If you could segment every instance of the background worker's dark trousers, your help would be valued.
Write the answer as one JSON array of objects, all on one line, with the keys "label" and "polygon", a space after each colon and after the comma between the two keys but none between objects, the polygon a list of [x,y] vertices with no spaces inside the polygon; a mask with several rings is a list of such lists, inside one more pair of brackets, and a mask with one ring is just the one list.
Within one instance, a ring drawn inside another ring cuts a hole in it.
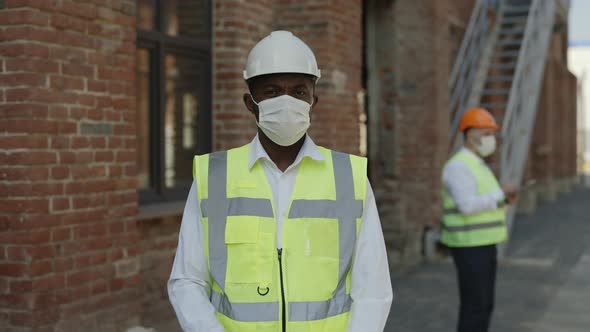
[{"label": "background worker's dark trousers", "polygon": [[455,248],[451,248],[452,254],[457,271],[460,297],[460,311],[457,332],[487,332],[489,328],[492,313],[494,308],[495,284],[497,265],[497,250],[495,245],[490,246]]}]

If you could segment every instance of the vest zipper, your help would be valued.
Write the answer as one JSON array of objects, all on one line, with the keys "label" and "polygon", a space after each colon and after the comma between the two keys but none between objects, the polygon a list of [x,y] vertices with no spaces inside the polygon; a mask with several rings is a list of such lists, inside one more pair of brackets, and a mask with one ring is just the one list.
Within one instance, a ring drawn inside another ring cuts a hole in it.
[{"label": "vest zipper", "polygon": [[278,248],[280,249],[277,249],[278,253],[279,268],[280,276],[281,296],[282,302],[282,332],[286,332],[286,304],[285,297],[283,280],[282,259],[282,248]]}]

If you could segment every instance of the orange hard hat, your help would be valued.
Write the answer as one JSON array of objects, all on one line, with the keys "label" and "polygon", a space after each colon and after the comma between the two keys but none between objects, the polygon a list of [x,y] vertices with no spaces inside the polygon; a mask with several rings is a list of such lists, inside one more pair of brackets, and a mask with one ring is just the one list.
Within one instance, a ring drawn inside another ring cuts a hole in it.
[{"label": "orange hard hat", "polygon": [[470,108],[462,117],[459,126],[459,130],[462,132],[469,128],[490,128],[496,130],[500,129],[494,118],[486,109],[480,108]]}]

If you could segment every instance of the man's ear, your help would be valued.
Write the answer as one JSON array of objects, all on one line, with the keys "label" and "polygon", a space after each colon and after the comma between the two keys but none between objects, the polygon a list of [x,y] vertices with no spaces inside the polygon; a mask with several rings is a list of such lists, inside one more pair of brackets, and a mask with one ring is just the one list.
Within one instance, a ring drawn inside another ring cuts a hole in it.
[{"label": "man's ear", "polygon": [[313,96],[313,101],[312,108],[316,106],[319,101],[319,97],[316,95]]},{"label": "man's ear", "polygon": [[246,107],[249,111],[257,117],[258,117],[258,108],[256,104],[254,103],[252,98],[250,94],[249,93],[245,93],[243,96],[243,100]]}]

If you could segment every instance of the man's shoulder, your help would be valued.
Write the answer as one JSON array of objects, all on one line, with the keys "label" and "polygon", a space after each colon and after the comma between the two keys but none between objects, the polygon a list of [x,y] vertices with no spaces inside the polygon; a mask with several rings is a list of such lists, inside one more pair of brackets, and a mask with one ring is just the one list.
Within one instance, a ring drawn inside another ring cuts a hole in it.
[{"label": "man's shoulder", "polygon": [[367,158],[362,156],[350,153],[349,153],[327,148],[318,145],[317,147],[322,153],[326,153],[334,155],[343,156],[351,158],[353,160],[367,160]]},{"label": "man's shoulder", "polygon": [[247,150],[249,146],[249,144],[248,144],[224,150],[218,150],[200,154],[196,154],[195,153],[194,158],[198,158],[212,156],[218,156],[225,155],[238,151]]},{"label": "man's shoulder", "polygon": [[461,152],[458,152],[450,158],[447,162],[443,168],[443,174],[446,174],[450,172],[462,172],[469,171],[469,165],[467,164],[463,155]]}]

